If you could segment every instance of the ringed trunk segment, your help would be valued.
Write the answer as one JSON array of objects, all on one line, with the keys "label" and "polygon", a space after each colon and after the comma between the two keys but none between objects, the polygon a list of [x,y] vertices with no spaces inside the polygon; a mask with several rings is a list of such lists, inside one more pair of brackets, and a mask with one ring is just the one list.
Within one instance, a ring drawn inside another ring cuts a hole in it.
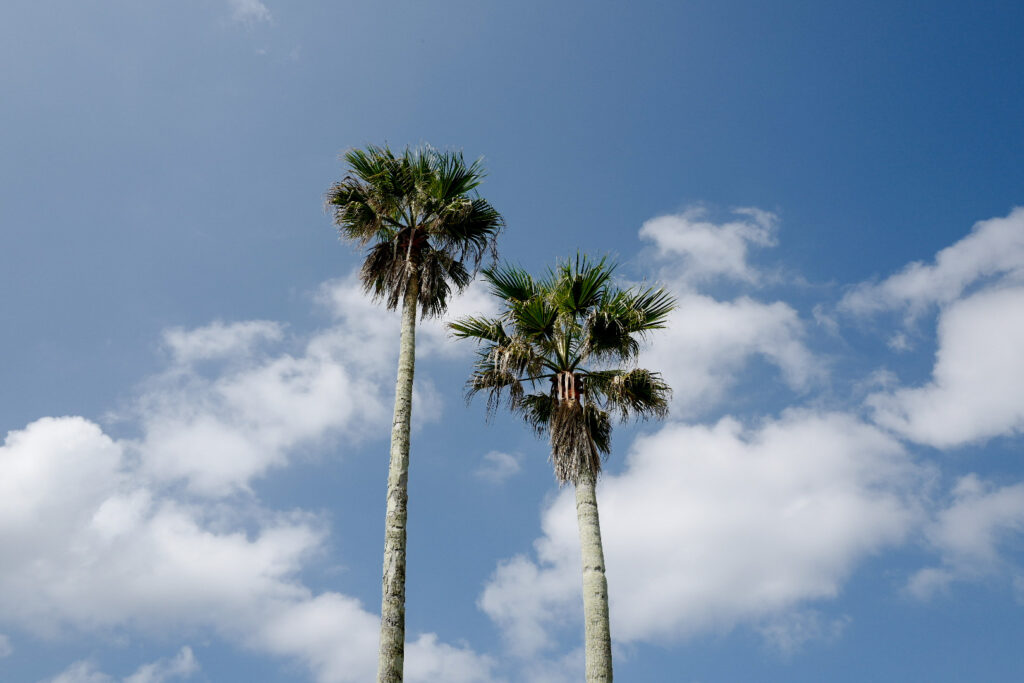
[{"label": "ringed trunk segment", "polygon": [[587,683],[612,683],[613,677],[607,582],[595,486],[595,477],[591,474],[584,474],[576,484],[576,501],[577,517],[581,546],[585,632],[585,670]]},{"label": "ringed trunk segment", "polygon": [[410,279],[403,303],[400,339],[400,346],[389,463],[384,556],[383,560],[381,626],[377,683],[399,683],[403,682],[405,622],[406,543],[410,430],[415,356],[415,330],[419,283],[415,273]]},{"label": "ringed trunk segment", "polygon": [[556,374],[552,379],[556,386],[556,393],[559,403],[566,401],[571,401],[576,403],[580,402],[582,394],[582,378],[577,377],[572,371],[564,371]]}]

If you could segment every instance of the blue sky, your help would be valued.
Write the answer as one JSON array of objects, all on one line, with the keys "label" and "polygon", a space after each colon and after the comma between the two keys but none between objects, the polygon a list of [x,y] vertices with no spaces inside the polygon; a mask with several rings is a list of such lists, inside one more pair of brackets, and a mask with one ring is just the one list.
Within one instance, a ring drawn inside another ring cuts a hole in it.
[{"label": "blue sky", "polygon": [[[387,443],[398,322],[363,298],[353,280],[360,253],[340,243],[322,207],[323,192],[343,174],[338,152],[371,143],[430,144],[484,157],[489,176],[481,191],[507,218],[501,256],[536,271],[578,250],[615,256],[622,281],[661,281],[679,296],[680,310],[642,358],[676,388],[669,420],[618,428],[599,497],[606,543],[617,673],[625,681],[1015,681],[1024,666],[1024,466],[1024,209],[1023,7],[1018,3],[517,3],[6,0],[0,8],[0,434],[0,680],[57,683],[371,680],[375,657]],[[473,355],[427,322],[419,339],[410,496],[408,681],[558,683],[579,680],[581,631],[576,538],[568,491],[556,488],[543,443],[509,417],[485,424],[483,404],[465,405],[461,388]],[[452,307],[459,314],[487,310],[487,293],[474,287]]]}]

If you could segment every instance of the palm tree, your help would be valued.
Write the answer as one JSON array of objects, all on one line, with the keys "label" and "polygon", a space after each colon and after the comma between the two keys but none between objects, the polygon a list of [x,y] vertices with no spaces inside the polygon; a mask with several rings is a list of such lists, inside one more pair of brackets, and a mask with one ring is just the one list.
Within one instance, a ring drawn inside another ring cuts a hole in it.
[{"label": "palm tree", "polygon": [[467,165],[461,153],[439,151],[427,146],[395,153],[387,147],[370,146],[364,150],[351,150],[343,156],[349,167],[347,175],[327,191],[326,202],[342,237],[368,249],[359,275],[365,290],[391,310],[401,307],[400,349],[390,450],[382,588],[382,615],[377,683],[400,683],[404,675],[406,539],[410,421],[414,370],[417,307],[421,317],[444,314],[451,289],[465,289],[486,253],[496,257],[494,242],[504,223],[500,214],[475,192],[485,175],[480,160]]},{"label": "palm tree", "polygon": [[519,267],[505,266],[482,271],[494,295],[502,301],[503,312],[497,317],[464,317],[449,325],[455,337],[477,340],[481,349],[468,385],[468,395],[486,392],[489,415],[503,404],[533,427],[538,435],[549,435],[554,473],[559,484],[571,483],[575,486],[577,518],[582,551],[586,670],[587,682],[612,682],[612,667],[607,585],[595,488],[604,455],[609,455],[612,416],[621,420],[666,416],[671,390],[658,373],[634,367],[641,343],[650,331],[663,327],[676,302],[663,288],[617,288],[611,281],[614,266],[605,259],[595,262],[577,255],[576,259],[560,263],[537,281]]}]

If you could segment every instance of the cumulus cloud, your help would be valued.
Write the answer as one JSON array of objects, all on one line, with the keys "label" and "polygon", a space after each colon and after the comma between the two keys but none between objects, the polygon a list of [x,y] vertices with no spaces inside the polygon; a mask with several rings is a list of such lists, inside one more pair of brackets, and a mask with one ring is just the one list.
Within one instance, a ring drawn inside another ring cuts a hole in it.
[{"label": "cumulus cloud", "polygon": [[796,390],[805,391],[815,380],[825,377],[825,366],[807,349],[805,327],[796,310],[784,302],[765,303],[745,295],[726,302],[697,291],[716,279],[728,279],[748,286],[760,283],[764,275],[747,261],[750,247],[774,245],[778,219],[772,214],[755,208],[735,209],[734,220],[718,223],[709,220],[703,208],[691,208],[680,214],[657,217],[644,223],[639,237],[653,243],[653,258],[659,269],[659,277],[677,297],[677,309],[672,313],[665,330],[659,330],[641,359],[642,365],[662,372],[674,390],[673,410],[680,414],[692,414],[711,408],[725,396],[751,358],[757,356],[778,367],[787,385]]},{"label": "cumulus cloud", "polygon": [[[328,593],[291,605],[265,626],[256,637],[257,646],[278,654],[296,657],[304,661],[319,683],[358,683],[372,679],[376,676],[379,617],[366,612],[356,600],[334,593]],[[488,657],[479,655],[467,647],[457,647],[440,642],[434,634],[425,634],[407,642],[406,653],[405,679],[413,683],[431,683],[435,681],[450,681],[454,683],[490,683],[496,680],[491,672],[495,662]]]},{"label": "cumulus cloud", "polygon": [[[322,521],[304,513],[275,513],[257,506],[225,508],[213,502],[187,504],[173,499],[138,472],[125,447],[86,419],[45,418],[10,433],[0,451],[0,542],[6,550],[0,557],[0,611],[4,622],[44,636],[76,630],[143,633],[203,629],[249,647],[301,660],[321,683],[360,683],[375,669],[378,617],[362,608],[356,600],[336,593],[314,594],[296,578],[305,563],[316,554],[327,532]],[[450,646],[425,633],[408,650],[410,681],[452,680],[466,683],[491,681],[491,661],[466,647]],[[182,677],[196,665],[189,650],[175,658],[144,666],[126,680],[141,683]],[[111,680],[89,662],[78,662],[53,680],[63,683]]]},{"label": "cumulus cloud", "polygon": [[750,246],[774,246],[777,218],[774,214],[755,208],[741,208],[733,210],[733,220],[718,224],[708,219],[708,212],[702,207],[692,207],[679,214],[660,216],[644,222],[639,233],[641,239],[653,242],[657,259],[672,262],[664,276],[687,286],[722,278],[757,284],[762,275],[746,261]]},{"label": "cumulus cloud", "polygon": [[[0,555],[0,624],[45,635],[64,631],[209,632],[249,649],[299,661],[319,683],[368,681],[375,671],[378,617],[348,595],[312,592],[299,578],[327,536],[325,520],[302,512],[277,513],[238,493],[275,467],[285,467],[299,447],[329,439],[356,439],[388,422],[397,351],[398,317],[367,301],[353,276],[324,284],[317,297],[333,317],[328,327],[304,336],[271,321],[223,322],[164,334],[171,367],[143,385],[136,412],[139,438],[117,441],[83,418],[44,418],[10,434],[0,452]],[[867,389],[877,427],[842,413],[790,410],[756,425],[728,417],[713,425],[668,424],[634,442],[622,474],[603,477],[599,492],[617,643],[665,642],[748,624],[785,657],[809,642],[836,639],[847,621],[819,611],[865,557],[906,540],[926,516],[918,499],[932,472],[913,463],[894,435],[933,445],[952,445],[1022,430],[1024,418],[1018,387],[1024,385],[1024,291],[1010,262],[981,267],[986,248],[954,249],[969,241],[1013,246],[1001,221],[1019,220],[1018,213],[981,224],[933,266],[917,266],[930,286],[873,284],[885,306],[910,308],[940,303],[939,348],[931,383],[900,389],[893,375],[877,373]],[[655,244],[658,267],[680,294],[680,309],[641,362],[664,373],[676,390],[675,419],[725,399],[752,356],[771,362],[793,390],[808,391],[825,371],[806,345],[804,323],[791,305],[743,297],[721,302],[697,290],[716,279],[757,286],[765,277],[747,261],[750,248],[774,244],[775,216],[751,209],[720,225],[692,212],[646,222],[641,235]],[[578,539],[571,491],[564,491],[545,506],[535,556],[518,555],[499,564],[478,602],[501,629],[523,680],[558,683],[577,679],[583,654],[552,649],[563,629],[577,634],[581,610]],[[940,560],[912,577],[908,590],[920,596],[1006,567],[1001,544],[1024,527],[1024,492],[964,478],[949,505],[924,529]],[[496,660],[428,633],[410,637],[407,649],[407,681],[497,682]],[[450,341],[443,320],[431,320],[418,326],[419,358],[464,358],[472,349]],[[142,667],[126,681],[141,683],[185,677],[191,650]],[[519,456],[491,451],[476,475],[499,482],[519,470]],[[492,297],[478,284],[451,305],[452,316],[495,312]],[[112,679],[86,660],[70,666],[54,681],[106,683]],[[422,401],[434,390],[421,374],[417,386],[417,420],[437,418],[441,401]],[[182,482],[192,495],[181,499]]]},{"label": "cumulus cloud", "polygon": [[721,301],[700,294],[683,294],[678,300],[678,307],[671,315],[666,329],[657,331],[656,338],[640,359],[640,365],[662,372],[674,392],[673,410],[685,414],[707,409],[719,403],[738,379],[738,374],[752,357],[758,356],[778,367],[786,384],[796,390],[804,390],[825,375],[825,367],[804,344],[805,329],[795,309],[782,302],[767,304],[745,297],[730,301]]},{"label": "cumulus cloud", "polygon": [[[209,370],[180,362],[149,382],[136,405],[143,434],[136,447],[147,474],[161,480],[185,480],[193,492],[209,495],[225,495],[248,486],[249,482],[273,467],[284,466],[294,447],[344,433],[357,439],[372,427],[387,423],[388,414],[384,367],[352,353],[354,330],[338,327],[312,335],[296,355],[282,348],[276,354],[249,358],[221,343],[217,352],[231,355],[236,361]],[[208,327],[176,332],[177,348],[198,349],[212,336]],[[233,338],[244,351],[252,337],[237,334]],[[383,340],[366,340],[384,347]]]},{"label": "cumulus cloud", "polygon": [[949,305],[940,316],[938,327],[938,348],[931,381],[920,387],[902,388],[871,394],[867,400],[877,422],[916,442],[947,448],[1024,430],[1024,352],[1024,287],[993,286]]},{"label": "cumulus cloud", "polygon": [[[97,425],[80,417],[44,418],[9,433],[0,451],[0,541],[8,551],[0,556],[0,612],[3,622],[43,637],[75,631],[148,633],[201,630],[250,648],[301,661],[319,683],[361,683],[374,675],[379,618],[350,597],[332,592],[315,594],[298,579],[300,572],[319,553],[328,531],[323,519],[299,511],[277,512],[263,508],[254,497],[234,496],[270,468],[286,466],[299,446],[342,436],[349,442],[388,424],[398,342],[398,318],[366,300],[353,277],[325,284],[318,297],[332,312],[332,324],[314,333],[286,335],[283,325],[272,321],[215,322],[195,329],[169,329],[162,338],[170,363],[166,370],[146,381],[126,417],[139,426],[138,438],[112,439]],[[427,632],[409,640],[406,680],[492,683],[494,662],[465,645],[451,645]],[[196,665],[190,649],[174,658],[145,665],[125,681],[148,683],[184,676]],[[453,357],[443,320],[421,325],[420,356]],[[425,376],[417,379],[418,422],[439,416],[441,402]],[[57,675],[60,682],[111,680],[90,661],[81,661]],[[451,303],[455,313],[487,309],[486,293],[475,289]],[[192,495],[182,498],[181,482]]]},{"label": "cumulus cloud", "polygon": [[[343,436],[353,441],[381,431],[391,417],[391,399],[398,345],[399,317],[368,300],[354,275],[323,284],[316,297],[334,318],[333,325],[312,334],[285,339],[283,325],[270,321],[217,322],[193,329],[173,328],[164,334],[164,346],[170,351],[171,365],[166,371],[148,381],[133,408],[143,434],[133,445],[147,475],[159,481],[184,481],[192,493],[220,497],[247,489],[251,482],[273,468],[285,466],[297,447]],[[422,321],[418,327],[417,358],[465,358],[472,350],[449,339],[446,322],[457,315],[494,312],[492,298],[477,284],[461,296],[453,297],[447,317]],[[440,418],[443,402],[427,376],[420,374],[415,385],[414,427]]]},{"label": "cumulus cloud", "polygon": [[[882,432],[847,415],[794,411],[750,429],[729,417],[710,427],[674,423],[638,440],[631,449],[624,474],[604,477],[598,488],[610,588],[613,633],[621,642],[677,640],[699,632],[727,630],[740,623],[762,624],[812,601],[836,597],[847,575],[867,556],[903,541],[922,514],[915,496],[929,473],[911,462],[899,443]],[[500,564],[481,596],[480,605],[502,629],[511,650],[527,656],[552,643],[551,632],[578,617],[580,598],[579,548],[571,491],[565,490],[542,514],[542,535],[536,542],[536,560],[521,555]]]},{"label": "cumulus cloud", "polygon": [[995,278],[1003,278],[1020,282],[1024,277],[1024,208],[1015,208],[1008,216],[977,222],[968,236],[939,252],[932,263],[915,262],[908,265],[900,272],[880,282],[861,284],[850,290],[840,302],[840,308],[849,312],[862,315],[885,310],[906,310],[911,320],[933,304],[948,304],[959,298],[973,284]]},{"label": "cumulus cloud", "polygon": [[920,570],[911,577],[907,587],[911,594],[925,600],[958,580],[973,580],[1009,571],[1018,572],[1001,553],[1001,547],[1024,531],[1024,483],[998,487],[982,480],[974,473],[960,478],[954,488],[951,504],[940,512],[926,530],[926,537],[931,546],[940,554],[941,565]]},{"label": "cumulus cloud", "polygon": [[6,657],[13,653],[13,648],[11,644],[8,636],[4,634],[0,634],[0,658]]},{"label": "cumulus cloud", "polygon": [[83,418],[45,418],[9,434],[0,454],[0,498],[0,535],[7,550],[0,559],[0,602],[4,616],[35,632],[51,633],[64,627],[85,629],[110,628],[130,622],[144,628],[179,622],[219,621],[219,614],[242,620],[270,600],[298,600],[306,594],[291,578],[303,559],[323,539],[323,527],[311,518],[269,514],[251,536],[238,529],[217,529],[228,524],[213,511],[169,500],[139,482],[128,465],[123,447]]}]

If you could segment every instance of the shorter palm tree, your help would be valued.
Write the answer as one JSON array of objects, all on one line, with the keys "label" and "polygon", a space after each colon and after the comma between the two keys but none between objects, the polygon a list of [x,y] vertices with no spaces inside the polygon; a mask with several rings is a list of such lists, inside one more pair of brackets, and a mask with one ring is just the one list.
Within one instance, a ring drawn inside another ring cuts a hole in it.
[{"label": "shorter palm tree", "polygon": [[665,417],[671,392],[659,373],[634,367],[641,343],[650,331],[663,328],[676,302],[663,288],[618,288],[610,281],[615,266],[604,259],[595,262],[579,254],[575,259],[560,263],[537,281],[522,269],[506,265],[481,271],[493,294],[501,300],[503,311],[496,317],[464,317],[449,325],[455,337],[475,340],[482,346],[468,385],[468,394],[486,393],[489,415],[504,405],[534,428],[537,434],[549,436],[554,474],[560,484],[574,484],[582,557],[587,682],[612,682],[612,667],[607,585],[595,488],[603,457],[610,453],[611,419]]}]

